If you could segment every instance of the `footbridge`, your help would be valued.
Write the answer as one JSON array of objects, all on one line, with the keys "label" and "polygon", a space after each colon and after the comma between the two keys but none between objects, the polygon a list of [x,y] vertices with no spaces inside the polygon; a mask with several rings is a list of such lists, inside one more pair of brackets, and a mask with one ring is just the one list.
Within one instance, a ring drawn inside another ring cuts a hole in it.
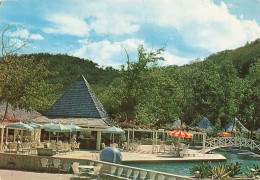
[{"label": "footbridge", "polygon": [[210,139],[206,140],[206,144],[205,153],[206,153],[213,150],[221,148],[230,147],[237,147],[241,149],[243,148],[247,148],[254,152],[259,153],[260,153],[260,142],[252,140],[252,139],[245,138],[239,137],[217,137]]}]

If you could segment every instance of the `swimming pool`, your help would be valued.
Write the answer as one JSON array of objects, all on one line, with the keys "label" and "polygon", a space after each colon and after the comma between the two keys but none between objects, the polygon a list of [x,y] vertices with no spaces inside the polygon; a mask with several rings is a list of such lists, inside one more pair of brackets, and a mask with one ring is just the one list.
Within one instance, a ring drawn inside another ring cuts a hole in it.
[{"label": "swimming pool", "polygon": [[[193,166],[191,165],[196,165],[199,163],[197,162],[174,163],[170,163],[166,162],[168,163],[156,163],[158,164],[150,163],[146,163],[142,164],[138,163],[125,163],[123,164],[127,165],[140,168],[152,170],[169,173],[178,175],[189,176],[194,175],[189,172],[189,169]],[[243,151],[235,149],[231,149],[231,151],[229,152],[217,151],[213,151],[213,153],[217,153],[221,154],[227,158],[227,162],[228,164],[232,163],[234,164],[237,162],[242,163],[241,169],[241,173],[242,172],[246,171],[247,166],[251,168],[254,165],[252,164],[256,164],[260,163],[260,158],[252,157],[247,155],[243,155],[237,154],[242,152],[244,152]],[[219,163],[217,162],[212,162],[213,165],[217,165]],[[222,163],[224,162],[219,162]]]}]

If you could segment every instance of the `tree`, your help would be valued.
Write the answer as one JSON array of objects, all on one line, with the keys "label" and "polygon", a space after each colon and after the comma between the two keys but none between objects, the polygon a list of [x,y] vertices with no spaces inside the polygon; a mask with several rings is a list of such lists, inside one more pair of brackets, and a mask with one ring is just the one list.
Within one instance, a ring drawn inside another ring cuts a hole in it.
[{"label": "tree", "polygon": [[240,103],[239,111],[240,119],[242,119],[242,122],[246,123],[247,127],[252,131],[260,127],[260,118],[259,120],[260,114],[260,59],[257,59],[255,64],[252,65],[249,70],[249,74],[245,77],[242,87],[243,87],[242,94],[243,92],[243,96]]},{"label": "tree", "polygon": [[3,122],[6,116],[9,106],[23,108],[26,110],[32,110],[32,107],[47,106],[45,101],[48,94],[54,90],[54,86],[50,85],[43,79],[48,76],[50,72],[47,70],[42,62],[35,63],[34,58],[26,55],[19,55],[16,53],[29,43],[29,36],[25,38],[14,35],[14,31],[16,31],[20,28],[16,26],[7,26],[3,31],[1,35],[1,43],[0,72],[0,103],[5,103],[6,105],[5,112],[1,121]]}]

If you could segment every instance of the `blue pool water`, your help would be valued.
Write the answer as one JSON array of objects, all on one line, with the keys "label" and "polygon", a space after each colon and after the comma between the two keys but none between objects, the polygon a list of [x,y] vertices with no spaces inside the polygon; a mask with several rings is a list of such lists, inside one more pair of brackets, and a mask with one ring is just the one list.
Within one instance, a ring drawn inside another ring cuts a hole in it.
[{"label": "blue pool water", "polygon": [[[197,165],[198,163],[199,162],[194,162],[186,163],[188,162],[182,163],[175,163],[171,162],[173,163],[159,163],[155,164],[149,163],[141,163],[143,164],[137,163],[123,163],[126,165],[152,170],[163,172],[180,175],[189,176],[194,175],[189,172],[189,170],[192,166],[193,165]],[[241,155],[237,154],[242,152],[238,150],[237,150],[231,150],[231,152],[214,151],[213,153],[217,153],[221,154],[227,158],[227,159],[226,163],[230,164],[231,163],[235,164],[237,162],[242,163],[241,169],[241,173],[247,170],[247,166],[252,169],[254,163],[255,164],[259,164],[260,162],[260,158],[252,157],[251,157],[247,155]],[[216,166],[219,162],[213,162],[211,163]],[[220,163],[224,163],[222,162],[220,162]]]}]

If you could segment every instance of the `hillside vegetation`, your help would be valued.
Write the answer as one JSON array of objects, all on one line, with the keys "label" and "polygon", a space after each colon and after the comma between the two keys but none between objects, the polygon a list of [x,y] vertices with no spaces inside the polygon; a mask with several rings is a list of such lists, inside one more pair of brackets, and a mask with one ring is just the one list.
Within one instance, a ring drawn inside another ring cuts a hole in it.
[{"label": "hillside vegetation", "polygon": [[255,129],[260,127],[260,39],[234,50],[228,50],[214,54],[202,61],[194,61],[188,65],[180,66],[169,66],[161,67],[156,64],[164,59],[158,57],[163,51],[163,49],[151,52],[146,51],[141,45],[138,50],[139,60],[129,60],[121,70],[116,70],[111,67],[103,68],[97,64],[89,60],[60,54],[56,55],[43,53],[39,54],[21,55],[33,57],[36,64],[41,61],[45,61],[45,67],[52,73],[44,79],[48,83],[56,85],[57,89],[52,96],[48,97],[48,103],[40,108],[32,107],[36,110],[42,112],[47,108],[82,74],[84,75],[114,121],[118,123],[134,121],[138,124],[144,124],[148,126],[161,126],[178,118],[186,124],[196,124],[205,116],[218,128],[225,126],[228,122],[232,122],[236,116],[248,129]]}]

